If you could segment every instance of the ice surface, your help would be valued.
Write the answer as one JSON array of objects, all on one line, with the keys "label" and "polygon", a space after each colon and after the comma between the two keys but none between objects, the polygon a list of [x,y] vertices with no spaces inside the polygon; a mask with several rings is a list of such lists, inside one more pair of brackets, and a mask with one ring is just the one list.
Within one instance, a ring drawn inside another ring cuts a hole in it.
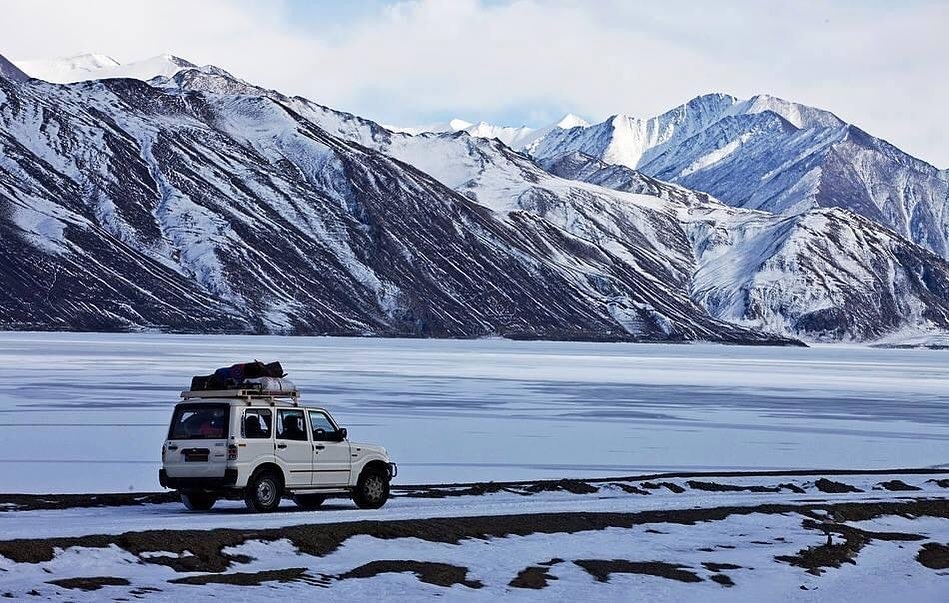
[{"label": "ice surface", "polygon": [[0,484],[5,492],[149,491],[158,489],[159,452],[173,404],[192,377],[244,359],[280,360],[309,403],[327,406],[357,441],[380,442],[400,465],[399,484],[628,474],[645,471],[787,468],[883,468],[949,465],[949,368],[943,351],[876,349],[852,346],[820,346],[807,349],[540,342],[364,339],[136,334],[4,333],[0,337]]}]

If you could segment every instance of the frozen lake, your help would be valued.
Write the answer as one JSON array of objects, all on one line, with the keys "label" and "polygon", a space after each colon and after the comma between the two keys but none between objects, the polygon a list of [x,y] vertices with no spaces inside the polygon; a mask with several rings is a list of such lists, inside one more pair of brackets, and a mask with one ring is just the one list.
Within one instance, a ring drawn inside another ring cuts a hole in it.
[{"label": "frozen lake", "polygon": [[475,481],[547,477],[618,475],[653,471],[821,468],[886,468],[949,466],[949,351],[885,350],[846,346],[787,348],[537,342],[408,340],[122,334],[0,333],[0,492],[155,491],[160,450],[172,406],[192,376],[243,360],[281,361],[307,402],[328,407],[356,441],[381,442],[400,465],[399,483]]}]

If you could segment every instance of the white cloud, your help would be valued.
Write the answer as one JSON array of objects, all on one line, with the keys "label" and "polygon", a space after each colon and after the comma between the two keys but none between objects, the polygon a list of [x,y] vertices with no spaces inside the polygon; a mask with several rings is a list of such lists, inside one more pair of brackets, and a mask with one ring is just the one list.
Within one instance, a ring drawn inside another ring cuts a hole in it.
[{"label": "white cloud", "polygon": [[[42,58],[95,50],[127,62],[168,51],[196,62],[216,64],[252,81],[387,122],[417,122],[450,112],[471,119],[514,112],[527,119],[533,107],[558,107],[596,119],[620,112],[645,116],[660,112],[703,92],[722,91],[744,97],[763,92],[825,108],[941,167],[949,167],[949,119],[945,118],[944,98],[949,98],[949,78],[942,77],[949,52],[949,6],[940,2],[743,2],[739,0],[708,3],[673,0],[661,3],[624,1],[524,0],[504,3],[469,0],[427,0],[371,9],[362,17],[330,29],[299,18],[288,2],[269,2],[102,0],[94,2],[54,2],[50,0],[9,0],[3,4],[3,54],[15,58]],[[310,7],[308,14],[317,21],[335,19],[331,4],[324,13]]]}]

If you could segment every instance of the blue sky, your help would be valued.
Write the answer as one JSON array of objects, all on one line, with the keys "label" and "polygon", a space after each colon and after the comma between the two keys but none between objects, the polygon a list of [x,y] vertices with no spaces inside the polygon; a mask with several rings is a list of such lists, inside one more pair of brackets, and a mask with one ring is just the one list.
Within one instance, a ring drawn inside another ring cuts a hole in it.
[{"label": "blue sky", "polygon": [[545,125],[568,111],[596,121],[617,113],[650,117],[706,92],[724,92],[743,97],[766,93],[824,108],[942,168],[949,168],[949,120],[944,117],[949,81],[944,75],[949,49],[949,2],[918,0],[903,2],[828,0],[823,2],[726,0],[641,2],[633,0],[364,0],[359,2],[215,0],[96,0],[63,3],[56,0],[4,0],[1,53],[13,59],[45,58],[97,51],[127,62],[167,52],[201,63],[218,65],[245,79],[390,124],[409,125],[439,122],[454,117],[514,125]]}]

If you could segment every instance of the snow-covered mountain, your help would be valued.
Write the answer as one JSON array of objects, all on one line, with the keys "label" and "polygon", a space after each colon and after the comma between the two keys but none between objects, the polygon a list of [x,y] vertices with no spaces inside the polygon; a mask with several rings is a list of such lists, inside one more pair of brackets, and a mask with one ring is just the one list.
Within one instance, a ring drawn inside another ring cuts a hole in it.
[{"label": "snow-covered mountain", "polygon": [[949,264],[877,224],[840,210],[812,210],[793,217],[727,207],[709,196],[576,153],[539,164],[494,138],[477,138],[466,132],[411,135],[391,131],[365,119],[240,81],[218,68],[187,68],[147,82],[113,79],[55,87],[36,80],[15,85],[0,79],[0,228],[4,229],[0,319],[6,328],[137,328],[469,337],[493,334],[523,337],[670,341],[700,339],[737,342],[781,342],[788,336],[830,340],[875,338],[903,328],[949,329]]},{"label": "snow-covered mountain", "polygon": [[904,327],[945,324],[949,289],[929,278],[929,265],[943,266],[945,262],[867,219],[836,208],[810,210],[789,216],[726,207],[706,194],[657,180],[624,166],[609,164],[578,152],[544,164],[548,171],[566,178],[590,182],[613,189],[654,195],[690,207],[682,219],[697,260],[691,295],[719,318],[776,332],[805,334],[817,339],[875,339]]},{"label": "snow-covered mountain", "polygon": [[[714,319],[688,296],[688,271],[673,272],[649,240],[632,241],[615,251],[584,242],[528,211],[501,215],[453,191],[424,172],[320,128],[300,111],[316,114],[307,101],[270,94],[229,94],[185,89],[186,82],[221,90],[221,74],[190,70],[167,79],[161,87],[126,78],[57,86],[34,80],[17,86],[0,80],[0,194],[4,285],[0,298],[4,327],[105,329],[151,327],[170,329],[465,337],[498,334],[514,337],[769,342],[785,340]],[[638,255],[639,270],[633,271],[624,256]],[[376,127],[378,135],[413,140]]]},{"label": "snow-covered mountain", "polygon": [[743,101],[724,94],[705,95],[649,120],[618,114],[599,124],[565,130],[555,129],[526,149],[538,160],[549,162],[578,151],[610,163],[635,169],[654,177],[711,194],[732,206],[792,214],[816,207],[838,207],[851,210],[890,228],[943,257],[949,257],[949,181],[936,168],[843,121],[832,113],[765,95]]},{"label": "snow-covered mountain", "polygon": [[[597,185],[585,188],[553,176],[497,141],[478,140],[461,134],[381,138],[369,122],[352,116],[341,118],[324,108],[311,112],[305,101],[297,100],[297,110],[322,126],[416,166],[466,196],[499,212],[530,211],[580,239],[610,250],[635,270],[641,270],[644,256],[659,252],[653,259],[665,265],[671,275],[690,275],[689,294],[718,318],[773,332],[819,340],[874,339],[901,328],[935,325],[943,330],[949,327],[949,263],[871,221],[840,209],[815,209],[792,216],[730,208],[706,194],[654,179],[625,167],[606,164],[588,156],[576,155],[568,169],[567,158],[545,167],[552,172]],[[632,241],[648,240],[654,249],[628,249]],[[603,186],[616,190],[631,194],[609,194]]]},{"label": "snow-covered mountain", "polygon": [[526,126],[514,127],[492,125],[482,121],[476,124],[460,119],[453,119],[446,123],[412,127],[384,126],[391,131],[416,135],[428,133],[438,134],[463,131],[476,138],[497,139],[513,149],[518,150],[526,149],[549,133],[557,129],[565,129],[588,126],[587,122],[578,116],[571,114],[566,114],[561,120],[554,124],[539,128],[531,128]]},{"label": "snow-covered mountain", "polygon": [[81,54],[65,58],[45,60],[15,60],[14,63],[23,71],[32,77],[55,83],[73,83],[83,81],[112,78],[131,78],[146,81],[157,76],[171,76],[183,69],[197,67],[193,63],[169,54],[164,54],[134,62],[123,64],[108,56],[100,54]]}]

